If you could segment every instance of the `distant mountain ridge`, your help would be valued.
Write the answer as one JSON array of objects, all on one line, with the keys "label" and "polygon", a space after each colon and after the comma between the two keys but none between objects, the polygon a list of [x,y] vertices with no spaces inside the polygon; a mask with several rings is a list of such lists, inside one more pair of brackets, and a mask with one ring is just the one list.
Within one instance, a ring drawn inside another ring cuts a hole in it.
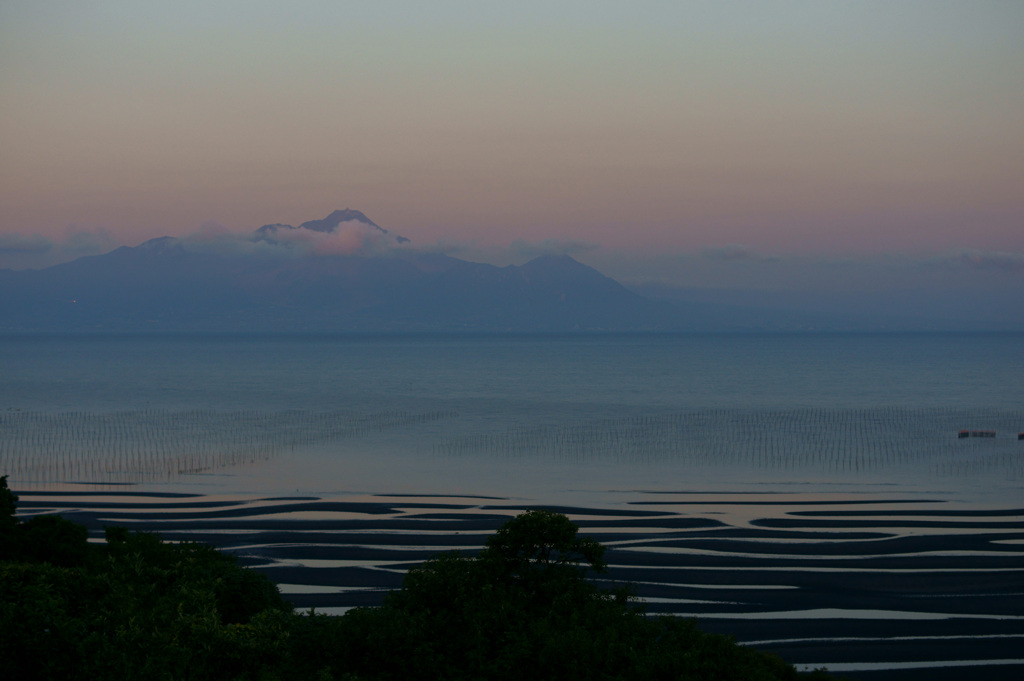
[{"label": "distant mountain ridge", "polygon": [[[40,270],[0,271],[0,289],[13,294],[0,296],[0,332],[199,332],[222,333],[329,332],[518,332],[647,331],[671,328],[678,318],[673,306],[648,300],[567,255],[540,256],[520,266],[498,267],[443,255],[396,248],[383,254],[300,254],[272,246],[284,230],[302,230],[330,234],[345,222],[355,222],[376,233],[389,234],[358,210],[344,209],[298,226],[266,225],[256,230],[248,242],[268,248],[246,251],[166,237]],[[408,242],[404,237],[394,237],[395,245]]]},{"label": "distant mountain ridge", "polygon": [[0,334],[27,333],[517,333],[933,331],[972,329],[956,318],[888,312],[881,306],[859,309],[835,296],[836,304],[782,310],[782,304],[742,298],[714,300],[707,291],[682,292],[687,298],[668,299],[655,289],[646,297],[567,255],[543,255],[521,265],[501,267],[413,249],[406,238],[388,232],[360,211],[347,208],[299,225],[267,224],[244,236],[204,239],[164,237],[38,270],[0,270]]}]

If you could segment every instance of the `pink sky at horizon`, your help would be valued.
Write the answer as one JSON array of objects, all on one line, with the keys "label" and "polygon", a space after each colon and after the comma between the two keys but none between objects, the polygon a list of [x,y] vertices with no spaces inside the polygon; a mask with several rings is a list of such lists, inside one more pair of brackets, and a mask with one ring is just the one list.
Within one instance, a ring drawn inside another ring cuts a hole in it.
[{"label": "pink sky at horizon", "polygon": [[193,234],[209,221],[241,233],[271,222],[297,224],[349,206],[424,248],[443,243],[467,245],[484,252],[552,239],[594,245],[604,253],[691,254],[731,245],[774,256],[870,256],[971,251],[1024,255],[1024,40],[1024,2],[889,2],[567,3],[488,7],[468,2],[353,4],[63,2],[0,4],[0,248],[65,239],[76,231],[99,234],[105,243],[133,245],[156,236]]}]

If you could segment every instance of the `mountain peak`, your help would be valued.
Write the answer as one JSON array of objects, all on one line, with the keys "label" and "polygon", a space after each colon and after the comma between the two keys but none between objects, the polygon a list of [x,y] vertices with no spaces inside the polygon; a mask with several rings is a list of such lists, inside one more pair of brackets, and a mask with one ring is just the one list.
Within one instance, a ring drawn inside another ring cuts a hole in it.
[{"label": "mountain peak", "polygon": [[347,208],[342,210],[336,210],[323,219],[307,221],[299,225],[299,228],[307,229],[320,232],[332,232],[343,222],[354,221],[362,223],[377,229],[384,233],[388,231],[382,228],[371,220],[363,213],[357,210]]},{"label": "mountain peak", "polygon": [[568,272],[572,271],[577,272],[596,272],[596,270],[576,260],[567,254],[562,253],[560,254],[546,254],[538,256],[523,264],[520,268],[525,271],[548,271],[552,272],[557,271]]},{"label": "mountain peak", "polygon": [[156,254],[165,254],[171,252],[182,252],[182,244],[181,240],[175,237],[167,236],[150,239],[138,245],[135,249],[141,252]]},{"label": "mountain peak", "polygon": [[549,253],[532,258],[527,264],[531,263],[564,264],[571,264],[569,263],[582,264],[566,253]]},{"label": "mountain peak", "polygon": [[[280,231],[301,229],[330,234],[335,232],[342,223],[349,222],[358,222],[382,234],[388,234],[388,230],[381,227],[368,218],[365,214],[358,210],[347,208],[340,210],[335,210],[323,219],[312,220],[301,223],[298,227],[280,223],[266,224],[253,232],[253,239],[257,241],[276,241],[276,236]],[[398,244],[410,242],[408,238],[398,235],[390,235]]]},{"label": "mountain peak", "polygon": [[145,249],[160,249],[175,245],[178,241],[177,237],[167,236],[163,236],[150,239],[138,245],[138,247]]}]

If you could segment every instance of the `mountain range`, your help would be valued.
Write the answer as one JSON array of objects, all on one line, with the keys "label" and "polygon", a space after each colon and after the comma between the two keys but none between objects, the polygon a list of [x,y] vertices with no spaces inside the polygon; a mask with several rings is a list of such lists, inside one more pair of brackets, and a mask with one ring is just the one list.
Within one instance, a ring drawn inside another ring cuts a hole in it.
[{"label": "mountain range", "polygon": [[[158,332],[265,333],[294,332],[543,332],[656,330],[674,328],[681,321],[674,306],[646,299],[566,255],[541,256],[521,266],[498,267],[438,254],[391,247],[410,241],[381,228],[359,211],[345,209],[295,227],[281,224],[264,225],[244,240],[197,242],[167,236],[40,270],[0,271],[0,332]],[[330,238],[353,229],[360,241],[353,252],[334,252]],[[385,248],[374,248],[370,237],[385,238]]]},{"label": "mountain range", "polygon": [[38,270],[0,270],[0,333],[391,333],[444,332],[496,333],[949,330],[948,322],[893,315],[863,315],[847,309],[782,309],[741,301],[665,299],[644,296],[567,255],[545,255],[520,265],[501,267],[413,249],[407,238],[388,232],[358,210],[346,209],[298,225],[266,224],[247,236],[199,239],[164,237]]}]

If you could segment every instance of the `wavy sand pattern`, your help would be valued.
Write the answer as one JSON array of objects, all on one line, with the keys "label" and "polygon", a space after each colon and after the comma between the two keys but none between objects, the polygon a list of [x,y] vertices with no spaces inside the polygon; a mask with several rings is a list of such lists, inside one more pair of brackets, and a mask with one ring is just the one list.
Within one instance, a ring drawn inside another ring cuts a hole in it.
[{"label": "wavy sand pattern", "polygon": [[[854,679],[950,679],[981,674],[990,679],[1018,679],[1024,670],[1024,508],[966,508],[954,502],[878,495],[777,495],[636,492],[616,508],[558,508],[609,548],[609,579],[634,583],[649,612],[696,616],[706,630],[725,633],[805,667],[827,666]],[[297,608],[335,612],[379,602],[409,567],[443,550],[475,551],[502,522],[527,506],[504,498],[395,496],[257,498],[136,493],[124,486],[121,491],[19,492],[21,513],[59,512],[90,527],[97,538],[104,524],[118,524],[161,533],[169,540],[201,540],[238,555],[242,561],[274,579]]]}]

